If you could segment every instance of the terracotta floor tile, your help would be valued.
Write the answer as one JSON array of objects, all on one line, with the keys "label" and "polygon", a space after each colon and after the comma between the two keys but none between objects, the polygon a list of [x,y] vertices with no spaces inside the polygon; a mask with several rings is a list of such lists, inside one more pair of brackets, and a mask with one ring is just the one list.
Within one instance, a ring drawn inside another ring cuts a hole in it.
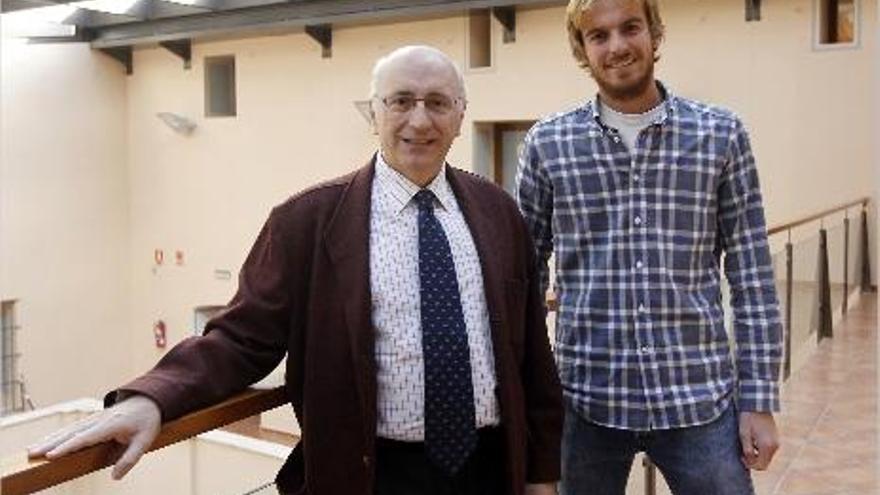
[{"label": "terracotta floor tile", "polygon": [[783,445],[769,471],[753,475],[758,495],[880,495],[880,452],[877,393],[878,389],[876,295],[864,295],[860,302],[835,329],[833,338],[823,340],[809,361],[782,386],[782,412],[777,416]]}]

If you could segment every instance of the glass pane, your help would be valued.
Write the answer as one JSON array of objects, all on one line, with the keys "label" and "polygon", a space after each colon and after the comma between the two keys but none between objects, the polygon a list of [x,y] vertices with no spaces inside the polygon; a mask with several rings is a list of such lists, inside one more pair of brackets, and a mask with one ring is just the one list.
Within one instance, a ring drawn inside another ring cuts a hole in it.
[{"label": "glass pane", "polygon": [[783,335],[790,331],[785,326],[786,304],[786,251],[783,249],[772,254],[772,262],[776,292],[779,303],[779,313],[781,322],[783,326]]},{"label": "glass pane", "polygon": [[819,240],[818,233],[806,239],[793,243],[793,273],[791,303],[792,322],[791,327],[792,356],[796,356],[803,345],[811,339],[815,339],[815,333],[818,327],[819,318],[818,309],[818,290],[817,275]]},{"label": "glass pane", "polygon": [[838,4],[837,25],[837,37],[836,41],[839,43],[852,43],[855,38],[855,9],[854,0],[839,0]]},{"label": "glass pane", "polygon": [[848,266],[848,277],[849,283],[850,299],[858,292],[861,276],[859,263],[860,259],[861,227],[861,222],[860,213],[850,213],[849,240],[849,254],[847,262]]},{"label": "glass pane", "polygon": [[844,229],[842,221],[830,226],[826,226],[827,234],[827,238],[831,303],[833,319],[838,317],[841,313],[843,300],[844,286]]},{"label": "glass pane", "polygon": [[502,186],[511,196],[515,196],[515,181],[518,164],[518,158],[523,144],[523,140],[527,131],[523,130],[504,130],[501,137],[502,143],[502,163],[503,167],[502,176]]},{"label": "glass pane", "polygon": [[235,58],[230,56],[216,57],[206,58],[205,62],[206,104],[206,116],[236,116],[235,75]]}]

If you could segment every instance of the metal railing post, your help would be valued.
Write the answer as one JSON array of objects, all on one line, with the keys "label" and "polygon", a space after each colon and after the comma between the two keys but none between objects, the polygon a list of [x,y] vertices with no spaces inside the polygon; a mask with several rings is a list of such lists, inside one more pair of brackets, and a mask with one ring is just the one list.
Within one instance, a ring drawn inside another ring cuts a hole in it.
[{"label": "metal railing post", "polygon": [[867,211],[864,203],[861,213],[861,246],[860,250],[861,258],[861,273],[860,288],[862,292],[872,292],[870,257],[868,233],[868,226]]},{"label": "metal railing post", "polygon": [[786,380],[790,377],[791,372],[792,332],[792,313],[793,279],[793,246],[789,239],[785,246],[786,258],[786,280],[785,305],[784,350],[783,379]]},{"label": "metal railing post", "polygon": [[818,340],[833,337],[831,305],[830,296],[830,282],[827,237],[827,231],[823,226],[819,233],[819,274],[818,278],[819,286],[819,317]]},{"label": "metal railing post", "polygon": [[842,308],[841,312],[844,317],[848,310],[849,278],[848,268],[849,260],[849,239],[850,221],[849,223],[848,212],[843,224],[844,230],[843,276],[843,285]]},{"label": "metal railing post", "polygon": [[645,495],[656,495],[656,467],[647,455],[643,456],[644,477],[645,487],[644,491]]}]

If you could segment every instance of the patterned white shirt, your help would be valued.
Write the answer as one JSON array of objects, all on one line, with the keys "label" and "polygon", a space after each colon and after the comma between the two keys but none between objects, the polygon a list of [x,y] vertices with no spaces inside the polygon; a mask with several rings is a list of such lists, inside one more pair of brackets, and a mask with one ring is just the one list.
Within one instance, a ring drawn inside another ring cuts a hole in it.
[{"label": "patterned white shirt", "polygon": [[[370,279],[372,299],[372,320],[375,330],[375,353],[377,368],[377,434],[381,437],[405,441],[424,441],[424,374],[420,309],[418,253],[418,208],[412,197],[421,189],[387,164],[378,153],[376,160],[376,169],[372,189],[370,224]],[[453,257],[469,343],[477,427],[499,424],[499,410],[495,393],[496,382],[492,344],[481,268],[473,238],[446,178],[445,166],[427,188],[436,195],[435,215],[445,231]]]}]

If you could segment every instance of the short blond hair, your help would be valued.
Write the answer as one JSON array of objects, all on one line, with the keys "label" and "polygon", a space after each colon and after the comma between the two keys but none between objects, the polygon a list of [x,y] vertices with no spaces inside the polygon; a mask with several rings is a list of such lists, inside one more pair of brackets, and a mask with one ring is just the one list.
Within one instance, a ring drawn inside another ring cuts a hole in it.
[{"label": "short blond hair", "polygon": [[[570,0],[566,10],[566,23],[571,50],[574,57],[580,67],[589,69],[590,65],[584,47],[580,24],[584,14],[597,0]],[[663,38],[665,27],[660,16],[658,0],[640,0],[643,6],[650,34],[654,47],[654,61],[659,60],[658,48]]]}]

